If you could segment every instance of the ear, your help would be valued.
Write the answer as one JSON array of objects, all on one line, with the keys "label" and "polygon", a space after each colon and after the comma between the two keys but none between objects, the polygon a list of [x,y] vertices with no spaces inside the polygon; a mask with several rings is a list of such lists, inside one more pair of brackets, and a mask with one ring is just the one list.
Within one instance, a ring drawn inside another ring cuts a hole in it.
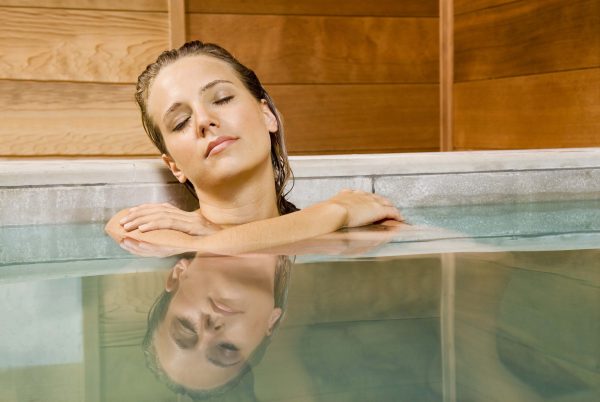
[{"label": "ear", "polygon": [[266,100],[262,98],[261,102],[261,106],[262,110],[265,120],[265,125],[267,126],[269,133],[273,133],[277,132],[279,128],[277,120],[275,116],[269,107]]},{"label": "ear", "polygon": [[268,326],[266,335],[269,336],[272,334],[274,326],[279,320],[282,317],[283,311],[282,309],[277,307],[278,308],[274,308],[269,318]]},{"label": "ear", "polygon": [[189,265],[190,261],[187,259],[180,259],[172,268],[166,281],[165,286],[165,290],[170,293],[177,290],[179,284],[179,280],[182,273],[186,270]]},{"label": "ear", "polygon": [[185,183],[187,180],[187,178],[183,172],[177,166],[176,162],[169,156],[165,154],[162,154],[161,157],[163,161],[169,168],[180,183]]}]

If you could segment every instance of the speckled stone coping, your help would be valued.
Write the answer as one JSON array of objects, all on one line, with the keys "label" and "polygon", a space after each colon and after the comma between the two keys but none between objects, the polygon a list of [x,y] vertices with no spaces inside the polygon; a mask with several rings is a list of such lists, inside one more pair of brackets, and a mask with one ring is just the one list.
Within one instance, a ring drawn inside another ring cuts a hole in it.
[{"label": "speckled stone coping", "polygon": [[[414,207],[596,199],[600,198],[600,148],[577,149],[397,154],[314,156],[290,157],[296,180],[289,198],[301,208],[327,198],[344,188],[356,188],[382,194],[390,198],[400,208]],[[170,202],[190,210],[197,205],[195,200],[176,182],[161,161],[157,159],[0,160],[0,225],[18,225],[81,222],[103,222],[120,209],[146,202]]]}]

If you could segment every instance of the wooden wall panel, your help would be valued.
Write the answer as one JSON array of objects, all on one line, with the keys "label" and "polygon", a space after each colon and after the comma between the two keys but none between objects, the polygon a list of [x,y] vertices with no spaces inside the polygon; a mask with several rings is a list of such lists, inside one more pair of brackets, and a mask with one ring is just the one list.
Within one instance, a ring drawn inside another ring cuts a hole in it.
[{"label": "wooden wall panel", "polygon": [[568,70],[600,66],[600,0],[529,0],[508,3],[502,6],[457,16],[455,22],[455,50],[456,54],[455,77],[456,82]]},{"label": "wooden wall panel", "polygon": [[88,9],[105,10],[127,10],[150,11],[167,11],[167,5],[166,0],[129,0],[125,1],[121,0],[46,0],[42,1],[36,0],[0,0],[0,6],[48,8]]},{"label": "wooden wall panel", "polygon": [[268,89],[283,115],[286,132],[286,140],[290,154],[311,154],[434,151],[439,150],[439,116],[438,85],[272,85]]},{"label": "wooden wall panel", "polygon": [[134,12],[23,8],[0,8],[0,47],[2,54],[0,61],[0,79],[89,81],[102,82],[135,82],[140,72],[163,50],[168,47],[168,22],[166,13]]},{"label": "wooden wall panel", "polygon": [[600,68],[584,70],[462,83],[455,84],[455,116],[454,145],[456,150],[483,149],[514,149],[600,146]]},{"label": "wooden wall panel", "polygon": [[[288,148],[292,154],[391,152],[416,151],[433,151],[437,149],[439,113],[437,98],[437,85],[275,85],[268,88],[284,117]],[[131,156],[158,155],[142,129],[138,110],[133,99],[134,85],[112,85],[85,83],[46,83],[30,81],[0,81],[0,102],[7,106],[0,114],[3,123],[0,127],[0,156],[59,156],[94,155]]]},{"label": "wooden wall panel", "polygon": [[366,2],[362,0],[303,0],[299,1],[279,0],[265,0],[257,1],[237,0],[187,0],[187,12],[198,13],[261,14],[292,15],[297,14],[303,15],[366,16],[381,16],[390,17],[397,16],[438,17],[438,0],[381,0]]},{"label": "wooden wall panel", "polygon": [[3,106],[0,110],[0,156],[41,156],[110,155],[114,156],[143,155],[157,155],[157,152],[143,130],[134,97],[134,85],[55,82],[13,81],[0,80],[0,102]]},{"label": "wooden wall panel", "polygon": [[461,14],[477,10],[481,10],[486,8],[490,8],[509,3],[522,0],[453,0],[455,14]]},{"label": "wooden wall panel", "polygon": [[245,64],[254,69],[264,83],[298,84],[303,83],[438,83],[438,18],[314,17],[262,15],[246,15],[188,14],[188,38],[218,43],[230,51]]}]

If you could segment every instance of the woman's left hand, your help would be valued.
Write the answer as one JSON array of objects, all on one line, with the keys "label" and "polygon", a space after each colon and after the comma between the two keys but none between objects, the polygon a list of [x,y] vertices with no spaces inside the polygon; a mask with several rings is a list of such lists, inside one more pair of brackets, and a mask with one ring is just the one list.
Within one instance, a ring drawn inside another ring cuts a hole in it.
[{"label": "woman's left hand", "polygon": [[128,232],[138,229],[141,232],[147,232],[160,229],[170,229],[175,230],[195,236],[212,234],[222,229],[220,226],[213,223],[203,217],[199,210],[190,212],[182,210],[168,203],[160,204],[145,204],[135,207],[129,209],[127,214],[123,218],[119,220],[119,224]]}]

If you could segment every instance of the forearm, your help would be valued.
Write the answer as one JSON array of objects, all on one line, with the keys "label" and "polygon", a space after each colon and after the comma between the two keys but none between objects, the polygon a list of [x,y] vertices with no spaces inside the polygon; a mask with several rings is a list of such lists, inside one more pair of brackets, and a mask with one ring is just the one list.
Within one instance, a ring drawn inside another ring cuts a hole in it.
[{"label": "forearm", "polygon": [[247,253],[279,246],[311,238],[335,231],[344,226],[347,218],[347,211],[341,206],[333,203],[323,202],[290,214],[264,220],[252,222],[226,229],[208,236],[194,238],[191,246],[194,250],[204,253],[209,253],[229,255]]}]

